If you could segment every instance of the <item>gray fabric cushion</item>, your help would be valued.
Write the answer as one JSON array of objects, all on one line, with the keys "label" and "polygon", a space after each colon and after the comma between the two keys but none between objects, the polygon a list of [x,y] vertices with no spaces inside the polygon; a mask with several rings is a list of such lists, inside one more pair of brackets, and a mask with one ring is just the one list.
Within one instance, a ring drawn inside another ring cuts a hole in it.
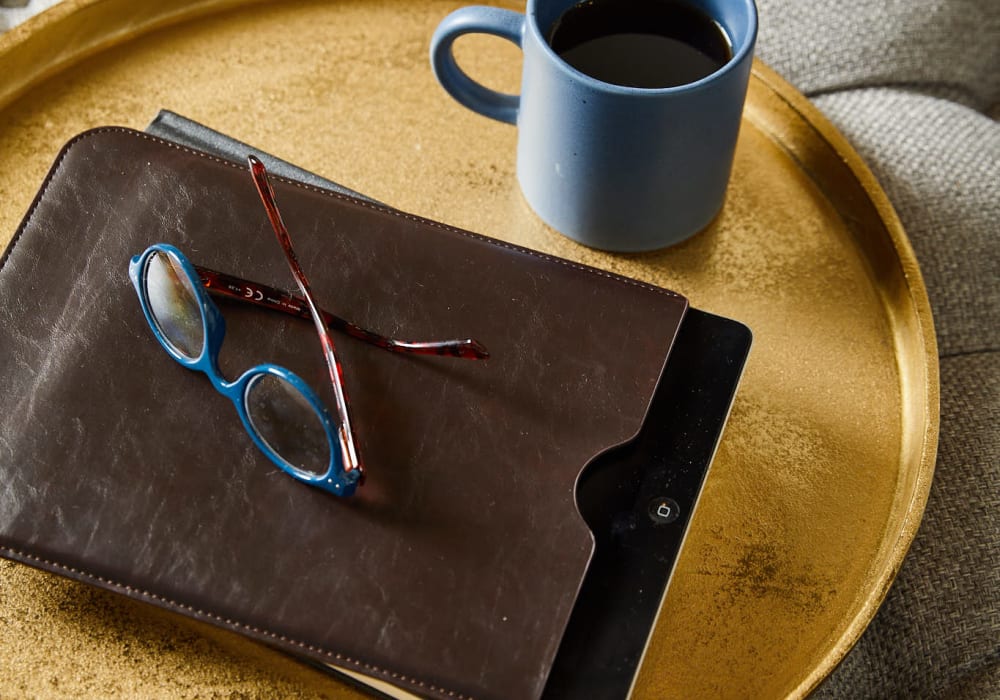
[{"label": "gray fabric cushion", "polygon": [[853,89],[824,95],[813,100],[849,139],[872,168],[897,211],[917,255],[930,297],[941,356],[1000,348],[1000,162],[1000,125],[989,117],[951,101],[895,88]]},{"label": "gray fabric cushion", "polygon": [[885,85],[949,86],[965,94],[972,106],[983,111],[1000,100],[1000,4],[995,0],[885,0],[825,2],[814,0],[757,0],[760,13],[759,55],[790,79],[800,90],[812,95],[854,87]]},{"label": "gray fabric cushion", "polygon": [[823,2],[816,0],[757,0],[762,22],[757,54],[811,97],[866,159],[893,202],[916,251],[929,292],[941,356],[941,432],[936,472],[923,524],[887,600],[857,646],[817,692],[820,698],[941,697],[1000,698],[1000,145],[1000,0],[903,0]]}]

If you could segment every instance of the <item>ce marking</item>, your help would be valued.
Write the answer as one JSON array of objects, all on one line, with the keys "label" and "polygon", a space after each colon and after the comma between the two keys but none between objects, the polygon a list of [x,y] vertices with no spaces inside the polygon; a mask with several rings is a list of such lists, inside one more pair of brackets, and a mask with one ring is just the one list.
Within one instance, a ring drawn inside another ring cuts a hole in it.
[{"label": "ce marking", "polygon": [[263,293],[259,290],[254,290],[253,288],[247,287],[244,293],[245,298],[254,300],[255,301],[262,301],[264,297]]}]

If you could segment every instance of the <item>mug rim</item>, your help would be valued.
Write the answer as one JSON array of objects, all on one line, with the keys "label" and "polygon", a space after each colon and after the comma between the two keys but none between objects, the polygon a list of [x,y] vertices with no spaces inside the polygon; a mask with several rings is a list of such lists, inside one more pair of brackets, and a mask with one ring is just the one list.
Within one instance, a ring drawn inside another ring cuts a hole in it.
[{"label": "mug rim", "polygon": [[752,51],[756,41],[758,30],[758,13],[755,0],[742,0],[749,11],[746,37],[739,48],[725,64],[711,73],[695,81],[674,86],[653,88],[626,86],[599,80],[575,68],[568,63],[555,51],[544,37],[538,23],[536,6],[540,0],[530,0],[526,9],[527,25],[549,60],[570,77],[594,89],[623,95],[644,96],[679,94],[705,89],[741,64]]}]

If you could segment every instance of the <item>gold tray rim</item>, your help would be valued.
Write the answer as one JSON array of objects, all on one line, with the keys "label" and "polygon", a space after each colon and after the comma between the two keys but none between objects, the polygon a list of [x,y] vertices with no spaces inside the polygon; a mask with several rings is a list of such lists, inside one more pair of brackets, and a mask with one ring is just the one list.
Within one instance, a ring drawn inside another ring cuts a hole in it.
[{"label": "gold tray rim", "polygon": [[923,439],[911,495],[884,570],[876,576],[879,586],[864,603],[839,640],[833,645],[821,664],[806,677],[793,695],[806,698],[837,667],[858,641],[878,611],[899,571],[921,523],[933,478],[937,454],[940,424],[940,399],[939,360],[936,336],[928,292],[912,245],[898,216],[886,193],[872,171],[848,140],[814,104],[779,74],[760,60],[754,59],[753,76],[759,79],[816,131],[819,138],[831,147],[866,194],[881,220],[901,266],[924,351],[922,376],[916,378],[915,394],[922,394],[926,404]]},{"label": "gold tray rim", "polygon": [[[839,638],[833,640],[822,661],[806,675],[789,697],[805,697],[835,669],[860,638],[884,599],[917,532],[929,494],[937,454],[940,414],[940,394],[937,343],[928,294],[914,251],[895,210],[872,171],[851,144],[809,99],[760,59],[755,59],[751,78],[759,81],[815,132],[818,138],[831,148],[876,210],[901,271],[916,327],[908,342],[918,341],[924,349],[919,366],[901,367],[901,383],[911,385],[912,391],[902,390],[904,404],[908,394],[922,402],[911,421],[922,425],[919,448],[919,461],[912,473],[911,490],[881,569],[871,575],[877,586],[863,602]],[[64,0],[0,35],[0,75],[7,76],[0,84],[0,112],[42,83],[88,57],[158,29],[230,9],[262,4],[264,0],[153,0],[132,10],[142,16],[124,30],[94,22],[123,7],[122,0]],[[523,10],[519,3],[508,0],[488,0],[492,3]],[[72,34],[74,41],[60,44],[49,39]]]}]

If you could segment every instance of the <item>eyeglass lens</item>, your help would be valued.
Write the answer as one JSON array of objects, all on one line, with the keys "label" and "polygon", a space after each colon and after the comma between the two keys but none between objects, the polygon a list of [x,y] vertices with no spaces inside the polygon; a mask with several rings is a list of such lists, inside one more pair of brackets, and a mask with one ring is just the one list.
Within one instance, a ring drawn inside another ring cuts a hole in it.
[{"label": "eyeglass lens", "polygon": [[268,374],[262,374],[252,379],[246,390],[246,409],[254,430],[273,452],[294,468],[312,475],[326,474],[331,458],[329,442],[322,423],[314,407],[295,386],[279,376]]},{"label": "eyeglass lens", "polygon": [[149,308],[161,334],[177,352],[191,360],[201,355],[204,343],[202,314],[192,282],[177,260],[165,253],[158,251],[149,256],[145,271],[145,284]]}]

